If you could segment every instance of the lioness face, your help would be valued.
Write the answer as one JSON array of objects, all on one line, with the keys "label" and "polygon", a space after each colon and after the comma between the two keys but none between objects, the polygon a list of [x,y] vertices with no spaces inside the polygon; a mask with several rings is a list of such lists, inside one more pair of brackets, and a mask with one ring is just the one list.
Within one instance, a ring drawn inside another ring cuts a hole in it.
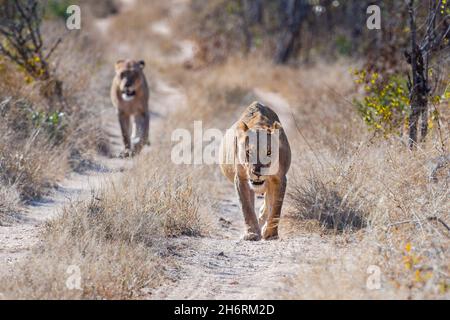
[{"label": "lioness face", "polygon": [[136,93],[138,89],[142,83],[142,71],[145,66],[145,61],[121,60],[116,63],[116,76],[119,80],[119,87],[121,94],[122,99],[127,102],[132,101],[136,97]]},{"label": "lioness face", "polygon": [[241,123],[238,128],[237,147],[239,162],[244,168],[250,185],[253,190],[258,193],[263,193],[266,187],[266,183],[270,176],[276,175],[278,171],[279,159],[279,130],[281,126],[278,122],[271,127],[253,129],[249,129],[245,123]]}]

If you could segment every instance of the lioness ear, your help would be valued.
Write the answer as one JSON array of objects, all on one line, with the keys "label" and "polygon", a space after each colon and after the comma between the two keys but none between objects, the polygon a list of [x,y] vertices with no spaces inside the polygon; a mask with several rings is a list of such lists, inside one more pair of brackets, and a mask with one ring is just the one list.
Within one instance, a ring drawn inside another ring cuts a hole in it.
[{"label": "lioness ear", "polygon": [[140,60],[138,63],[138,64],[141,69],[144,69],[145,67],[145,61],[144,60]]},{"label": "lioness ear", "polygon": [[248,126],[242,121],[241,120],[237,126],[237,128],[239,131],[246,132],[249,130]]},{"label": "lioness ear", "polygon": [[115,68],[116,72],[119,71],[120,68],[125,61],[126,60],[118,60],[115,64]]},{"label": "lioness ear", "polygon": [[277,121],[275,121],[272,128],[274,129],[272,130],[280,130],[282,127],[281,123]]}]

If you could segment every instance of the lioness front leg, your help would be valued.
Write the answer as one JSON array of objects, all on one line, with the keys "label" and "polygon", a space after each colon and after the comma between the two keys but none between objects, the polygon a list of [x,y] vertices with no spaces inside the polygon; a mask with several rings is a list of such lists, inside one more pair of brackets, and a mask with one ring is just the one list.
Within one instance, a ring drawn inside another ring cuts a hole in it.
[{"label": "lioness front leg", "polygon": [[278,239],[278,230],[281,214],[282,207],[285,195],[287,182],[287,178],[285,176],[281,179],[277,178],[272,178],[273,182],[270,186],[268,192],[270,194],[269,199],[270,199],[269,204],[270,206],[269,215],[265,225],[264,226],[262,232],[263,239],[267,240],[271,240]]},{"label": "lioness front leg", "polygon": [[145,112],[141,114],[140,114],[135,117],[135,122],[137,130],[137,134],[139,138],[139,141],[135,147],[134,152],[138,154],[139,153],[140,153],[144,146],[148,145],[149,139],[149,123],[150,119],[149,112]]},{"label": "lioness front leg", "polygon": [[261,233],[257,217],[255,213],[255,195],[253,191],[248,184],[248,181],[237,176],[236,175],[235,182],[235,186],[239,199],[242,211],[244,215],[245,224],[246,228],[246,232],[243,239],[249,241],[257,241],[261,240]]},{"label": "lioness front leg", "polygon": [[119,111],[118,118],[119,116],[119,121],[120,125],[125,149],[124,154],[125,155],[130,152],[131,148],[131,134],[130,117],[127,113]]},{"label": "lioness front leg", "polygon": [[270,202],[268,193],[266,192],[264,196],[264,201],[262,206],[260,210],[259,223],[260,228],[264,228],[263,227],[268,219],[270,207]]}]

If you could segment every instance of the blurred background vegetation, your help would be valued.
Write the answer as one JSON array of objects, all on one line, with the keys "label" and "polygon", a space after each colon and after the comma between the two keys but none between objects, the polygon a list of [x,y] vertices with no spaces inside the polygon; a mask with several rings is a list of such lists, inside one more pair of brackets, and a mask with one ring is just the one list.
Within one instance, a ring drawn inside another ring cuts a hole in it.
[{"label": "blurred background vegetation", "polygon": [[[362,1],[328,0],[220,0],[210,1],[194,0],[192,5],[198,16],[193,27],[200,47],[200,55],[205,63],[219,63],[237,51],[249,56],[260,53],[277,64],[288,64],[295,67],[339,60],[345,58],[361,63],[359,70],[355,70],[355,82],[366,91],[365,97],[354,102],[364,120],[372,130],[385,134],[401,134],[404,126],[408,126],[409,144],[412,149],[417,142],[418,117],[421,117],[420,129],[422,142],[426,137],[427,130],[440,115],[435,102],[449,101],[449,68],[450,8],[446,0],[416,1]],[[368,29],[367,22],[374,13],[367,9],[374,4],[380,8],[381,29]]]}]

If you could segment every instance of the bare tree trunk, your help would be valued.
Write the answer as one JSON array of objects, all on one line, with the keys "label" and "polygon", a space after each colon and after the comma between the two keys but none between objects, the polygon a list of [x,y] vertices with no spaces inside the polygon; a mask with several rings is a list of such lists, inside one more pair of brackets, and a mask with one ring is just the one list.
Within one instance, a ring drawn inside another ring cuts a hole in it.
[{"label": "bare tree trunk", "polygon": [[411,53],[407,54],[408,62],[411,66],[412,70],[412,78],[409,85],[410,89],[411,113],[409,117],[409,146],[412,150],[416,146],[418,139],[418,124],[420,116],[421,118],[421,140],[425,139],[428,132],[428,95],[427,70],[422,53],[417,43],[417,36],[416,15],[414,7],[414,0],[409,0],[408,3],[409,19],[409,23],[411,31]]},{"label": "bare tree trunk", "polygon": [[363,26],[365,26],[365,18],[366,20],[365,12],[365,8],[367,8],[366,4],[361,1],[352,1],[348,6],[346,15],[346,19],[348,24],[349,29],[351,30],[352,44],[352,51],[357,52],[360,45],[358,40],[360,39],[363,34]]},{"label": "bare tree trunk", "polygon": [[307,12],[308,4],[306,0],[281,0],[281,15],[280,19],[282,24],[282,30],[280,38],[277,44],[275,59],[275,63],[280,64],[285,64],[295,52],[295,48],[299,38],[301,25]]},{"label": "bare tree trunk", "polygon": [[252,27],[256,24],[262,24],[263,18],[263,0],[242,0],[242,4],[243,10],[242,9],[243,28],[243,32],[245,37],[245,41],[246,51],[249,52],[253,46],[253,42]]},{"label": "bare tree trunk", "polygon": [[263,20],[263,0],[243,0],[244,8],[245,13],[246,11],[246,18],[250,25],[257,24],[261,24]]},{"label": "bare tree trunk", "polygon": [[428,101],[424,101],[423,105],[421,108],[422,115],[421,113],[421,142],[424,142],[428,133],[428,112]]}]

